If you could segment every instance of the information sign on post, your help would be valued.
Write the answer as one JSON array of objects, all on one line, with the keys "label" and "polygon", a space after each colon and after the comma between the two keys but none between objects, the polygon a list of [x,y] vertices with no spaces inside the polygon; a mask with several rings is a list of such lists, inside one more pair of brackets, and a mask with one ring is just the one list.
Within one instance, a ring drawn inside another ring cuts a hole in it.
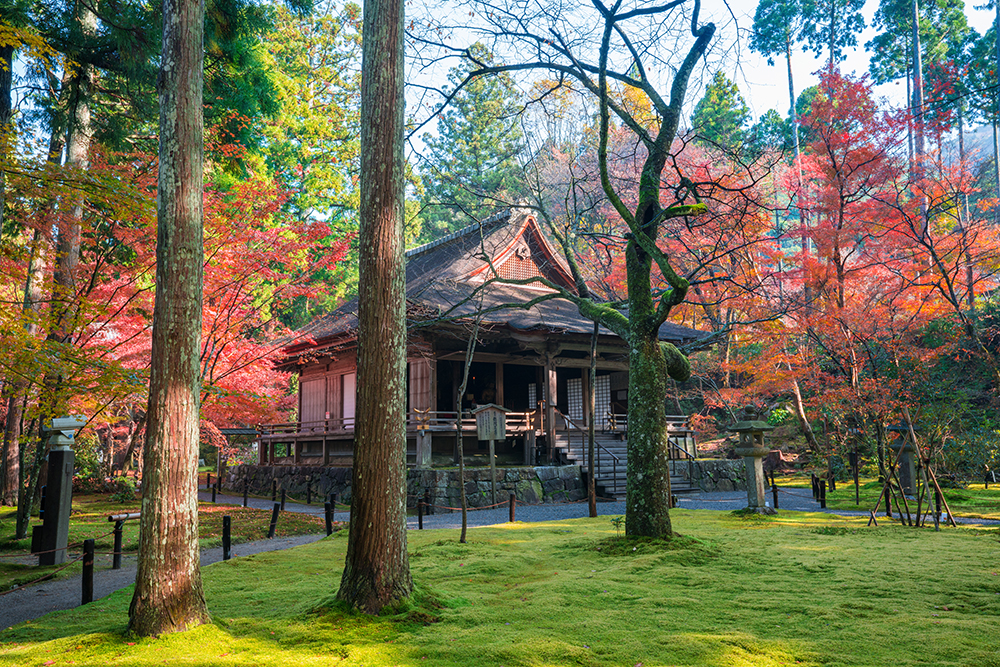
[{"label": "information sign on post", "polygon": [[477,407],[472,411],[476,418],[478,440],[489,440],[489,450],[491,477],[491,487],[492,503],[496,505],[496,479],[495,456],[495,440],[506,440],[506,414],[509,410],[501,406],[492,403]]}]

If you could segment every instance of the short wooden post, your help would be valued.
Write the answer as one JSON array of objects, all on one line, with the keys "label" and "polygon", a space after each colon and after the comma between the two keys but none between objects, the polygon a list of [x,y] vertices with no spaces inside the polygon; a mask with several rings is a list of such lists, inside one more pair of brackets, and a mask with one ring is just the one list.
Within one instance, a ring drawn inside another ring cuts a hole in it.
[{"label": "short wooden post", "polygon": [[491,439],[489,441],[490,472],[491,494],[491,504],[495,505],[497,504],[496,483],[496,465],[495,444],[495,440]]},{"label": "short wooden post", "polygon": [[312,494],[311,481],[311,476],[307,476],[306,503],[307,505],[311,505]]},{"label": "short wooden post", "polygon": [[281,511],[285,511],[286,497],[286,490],[282,487],[281,494],[280,507]]},{"label": "short wooden post", "polygon": [[941,502],[941,496],[940,492],[935,487],[935,514],[934,519],[935,527],[935,531],[940,531]]},{"label": "short wooden post", "polygon": [[821,480],[821,484],[819,486],[819,497],[820,507],[824,509],[826,508],[826,486]]},{"label": "short wooden post", "polygon": [[223,561],[231,559],[231,519],[230,515],[224,515],[223,518],[222,544],[223,552]]},{"label": "short wooden post", "polygon": [[280,507],[280,503],[275,503],[273,509],[272,513],[271,520],[268,532],[268,539],[274,538],[279,515]]},{"label": "short wooden post", "polygon": [[206,479],[206,490],[210,489],[212,485],[212,474],[213,473],[209,472],[205,474],[207,475]]},{"label": "short wooden post", "polygon": [[81,604],[87,604],[93,601],[94,586],[93,581],[95,544],[94,539],[88,539],[84,541],[82,588],[82,600]]},{"label": "short wooden post", "polygon": [[836,491],[836,482],[834,476],[833,477],[832,473],[828,479],[828,489],[831,493]]},{"label": "short wooden post", "polygon": [[856,448],[851,454],[852,464],[852,469],[854,480],[856,500],[856,505],[860,505],[859,480],[859,472],[860,462],[857,450]]},{"label": "short wooden post", "polygon": [[817,478],[814,472],[811,476],[811,481],[813,497],[814,500],[818,500],[818,491]]},{"label": "short wooden post", "polygon": [[778,488],[774,480],[772,474],[772,484],[771,488],[772,492],[773,506],[775,510],[779,510]]},{"label": "short wooden post", "polygon": [[217,490],[216,486],[212,486],[211,491],[212,495],[211,500],[212,504],[217,502]]},{"label": "short wooden post", "polygon": [[425,507],[425,511],[428,516],[434,513],[433,510],[433,506],[431,502],[431,493],[429,488],[425,490],[424,501]]},{"label": "short wooden post", "polygon": [[423,519],[424,503],[423,499],[418,499],[417,504],[418,528],[419,530],[423,530]]},{"label": "short wooden post", "polygon": [[249,483],[247,479],[244,480],[243,495],[243,508],[248,507],[248,491]]},{"label": "short wooden post", "polygon": [[272,485],[271,502],[275,502],[277,498],[277,481],[276,479],[272,479]]},{"label": "short wooden post", "polygon": [[326,532],[327,536],[331,535],[333,531],[333,511],[332,506],[330,502],[324,502],[324,509]]},{"label": "short wooden post", "polygon": [[515,519],[516,497],[514,492],[509,493],[509,522],[514,523]]},{"label": "short wooden post", "polygon": [[114,535],[114,539],[113,556],[112,569],[116,570],[121,568],[121,564],[123,544],[123,532],[124,520],[119,520],[115,522]]}]

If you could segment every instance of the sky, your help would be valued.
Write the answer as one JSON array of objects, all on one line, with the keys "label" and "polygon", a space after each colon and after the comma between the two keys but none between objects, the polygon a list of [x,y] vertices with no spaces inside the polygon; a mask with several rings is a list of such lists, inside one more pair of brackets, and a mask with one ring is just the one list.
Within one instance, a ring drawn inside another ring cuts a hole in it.
[{"label": "sky", "polygon": [[[757,2],[753,0],[704,0],[705,14],[714,20],[723,36],[731,42],[734,34],[731,12],[736,18],[743,42],[738,47],[739,67],[734,61],[722,66],[730,80],[735,81],[751,109],[755,120],[773,107],[785,117],[789,108],[786,64],[784,58],[776,59],[774,66],[769,66],[764,58],[746,48]],[[819,81],[815,73],[825,61],[810,52],[800,51],[792,54],[793,73],[796,95]],[[869,66],[869,53],[865,51],[864,44],[875,36],[876,30],[867,27],[859,37],[857,47],[847,50],[847,58],[841,65],[844,72],[866,73]],[[979,4],[979,0],[966,0],[966,14],[970,25],[981,34],[986,32],[992,24],[994,12],[974,9],[972,4]],[[906,90],[905,81],[876,86],[876,93],[897,105],[905,104]],[[870,26],[879,2],[875,0],[867,0],[863,10],[866,25]]]}]

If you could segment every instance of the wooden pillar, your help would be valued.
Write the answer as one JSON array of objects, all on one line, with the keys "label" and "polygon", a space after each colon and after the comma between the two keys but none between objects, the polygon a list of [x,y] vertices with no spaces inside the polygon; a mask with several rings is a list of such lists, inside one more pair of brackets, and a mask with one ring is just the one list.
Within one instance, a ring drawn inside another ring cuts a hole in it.
[{"label": "wooden pillar", "polygon": [[322,446],[322,466],[329,466],[329,442],[326,436],[324,435]]},{"label": "wooden pillar", "polygon": [[421,429],[416,431],[416,455],[415,464],[417,468],[431,468],[432,440],[431,430],[426,429]]},{"label": "wooden pillar", "polygon": [[497,362],[496,365],[495,377],[496,391],[496,405],[505,406],[504,377],[504,366],[503,362]]},{"label": "wooden pillar", "polygon": [[268,465],[274,466],[275,456],[275,443],[272,441],[269,445],[269,450]]},{"label": "wooden pillar", "polygon": [[[464,397],[459,396],[458,392],[461,382],[461,373],[460,364],[456,363],[452,363],[452,407],[459,407],[459,419],[461,416],[461,407]],[[460,460],[458,442],[457,437],[453,446],[453,463],[458,466]],[[460,418],[459,420],[459,429],[461,429]]]},{"label": "wooden pillar", "polygon": [[555,432],[555,413],[557,397],[557,382],[556,369],[551,356],[547,356],[545,362],[544,376],[545,380],[544,386],[545,390],[544,395],[545,404],[544,425],[548,449],[548,454],[547,458],[550,465],[554,460]]},{"label": "wooden pillar", "polygon": [[301,461],[301,443],[297,438],[292,445],[293,449],[293,461],[294,465],[299,465]]}]

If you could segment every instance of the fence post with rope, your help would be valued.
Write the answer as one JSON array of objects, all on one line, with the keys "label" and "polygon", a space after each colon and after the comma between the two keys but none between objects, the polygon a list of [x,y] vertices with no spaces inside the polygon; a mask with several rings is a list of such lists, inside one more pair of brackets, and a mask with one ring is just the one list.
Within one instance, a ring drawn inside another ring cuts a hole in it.
[{"label": "fence post with rope", "polygon": [[82,605],[92,602],[94,597],[94,572],[95,544],[94,539],[86,539],[83,544],[83,561],[82,584]]}]

